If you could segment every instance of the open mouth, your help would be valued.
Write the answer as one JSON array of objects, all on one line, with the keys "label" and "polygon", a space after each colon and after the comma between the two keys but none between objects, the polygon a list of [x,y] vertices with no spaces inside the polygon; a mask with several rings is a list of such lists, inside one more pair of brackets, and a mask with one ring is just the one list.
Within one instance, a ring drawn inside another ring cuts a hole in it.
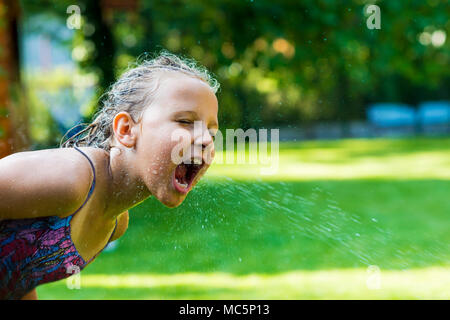
[{"label": "open mouth", "polygon": [[176,168],[174,172],[173,179],[173,184],[176,190],[182,193],[187,193],[191,188],[193,182],[195,178],[204,165],[204,161],[202,161],[200,165],[193,162],[195,161],[191,161],[191,163],[180,163]]}]

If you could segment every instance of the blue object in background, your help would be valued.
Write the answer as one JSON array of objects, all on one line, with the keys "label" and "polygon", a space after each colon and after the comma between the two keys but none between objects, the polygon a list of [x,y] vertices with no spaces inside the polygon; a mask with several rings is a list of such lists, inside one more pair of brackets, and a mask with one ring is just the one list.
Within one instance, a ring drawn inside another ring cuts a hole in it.
[{"label": "blue object in background", "polygon": [[367,117],[370,123],[379,127],[413,126],[416,124],[416,114],[414,109],[410,106],[405,104],[395,103],[377,103],[369,106],[367,112]]},{"label": "blue object in background", "polygon": [[420,103],[418,111],[418,121],[423,125],[446,124],[450,123],[450,101],[432,101],[428,102]]}]

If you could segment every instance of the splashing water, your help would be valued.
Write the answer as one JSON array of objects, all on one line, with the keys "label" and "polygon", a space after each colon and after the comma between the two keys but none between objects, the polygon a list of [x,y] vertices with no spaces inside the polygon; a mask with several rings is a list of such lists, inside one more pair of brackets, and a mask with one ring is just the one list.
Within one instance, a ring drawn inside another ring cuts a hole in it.
[{"label": "splashing water", "polygon": [[[399,243],[394,235],[379,220],[364,213],[354,213],[343,210],[331,192],[312,183],[248,181],[244,182],[226,177],[220,180],[203,179],[190,194],[182,205],[169,211],[161,207],[146,214],[146,218],[156,225],[152,228],[159,231],[160,246],[176,248],[177,254],[186,269],[217,271],[221,270],[239,272],[273,272],[285,269],[303,269],[349,267],[366,267],[372,265],[395,269],[427,264],[431,261],[442,262],[449,247],[448,244],[436,241],[431,249],[424,250],[412,242],[406,245]],[[154,232],[144,236],[150,243],[155,237]]]}]

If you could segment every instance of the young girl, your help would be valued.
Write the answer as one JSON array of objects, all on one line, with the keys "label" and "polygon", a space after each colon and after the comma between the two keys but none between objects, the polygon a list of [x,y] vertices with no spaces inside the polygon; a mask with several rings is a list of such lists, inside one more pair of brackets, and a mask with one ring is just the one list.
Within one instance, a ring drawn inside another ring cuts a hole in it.
[{"label": "young girl", "polygon": [[[37,299],[35,288],[39,285],[63,279],[85,268],[110,242],[122,236],[128,227],[128,210],[151,196],[155,197],[166,206],[173,207],[180,205],[188,193],[208,169],[210,162],[204,160],[208,151],[214,156],[213,137],[218,129],[217,113],[218,103],[215,94],[220,84],[203,68],[196,65],[194,61],[181,59],[173,54],[163,51],[160,55],[124,73],[108,92],[104,105],[89,126],[62,144],[62,148],[16,153],[0,160],[0,299]],[[173,134],[181,129],[190,134],[188,139],[174,139]],[[173,150],[180,147],[181,142],[182,163],[173,160]]]}]

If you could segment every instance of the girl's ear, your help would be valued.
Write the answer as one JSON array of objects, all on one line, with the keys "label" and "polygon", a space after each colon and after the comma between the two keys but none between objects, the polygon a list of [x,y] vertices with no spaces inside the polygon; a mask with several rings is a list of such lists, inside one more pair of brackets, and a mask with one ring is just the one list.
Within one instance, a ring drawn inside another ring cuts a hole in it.
[{"label": "girl's ear", "polygon": [[129,113],[125,112],[120,112],[113,118],[113,129],[116,140],[125,146],[129,148],[133,147],[136,143],[136,136],[133,130],[132,130],[135,124]]}]

